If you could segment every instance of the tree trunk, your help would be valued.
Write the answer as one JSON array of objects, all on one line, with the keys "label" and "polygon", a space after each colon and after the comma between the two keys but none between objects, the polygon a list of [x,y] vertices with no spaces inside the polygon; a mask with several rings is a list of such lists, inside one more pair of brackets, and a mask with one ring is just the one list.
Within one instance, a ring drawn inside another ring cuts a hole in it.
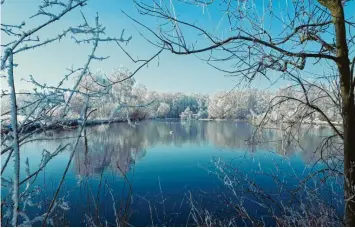
[{"label": "tree trunk", "polygon": [[[344,185],[345,201],[345,222],[347,226],[354,227],[355,225],[355,173],[355,141],[354,143],[355,137],[355,124],[354,117],[355,113],[354,96],[352,92],[349,97],[343,97],[343,103],[344,105],[343,110],[344,142],[344,167],[345,181]],[[344,99],[348,101],[346,105]]]},{"label": "tree trunk", "polygon": [[355,166],[355,141],[355,126],[354,117],[355,113],[354,100],[354,92],[351,87],[352,79],[347,42],[346,37],[345,19],[343,7],[341,1],[327,1],[332,3],[329,8],[332,14],[335,28],[337,53],[337,64],[339,72],[339,77],[342,100],[342,110],[344,134],[343,136],[344,140],[344,175],[345,181],[344,185],[345,207],[345,222],[346,226],[355,226],[355,201],[354,196],[355,178],[355,174],[354,170]]},{"label": "tree trunk", "polygon": [[352,79],[353,75],[351,75],[348,47],[346,37],[347,37],[345,23],[344,9],[341,0],[318,0],[318,2],[330,10],[333,19],[334,29],[335,27],[336,41],[337,59],[336,61],[339,73],[340,90],[342,97],[342,111],[344,134],[343,133],[344,145],[344,177],[345,181],[344,185],[345,207],[345,222],[346,226],[355,227],[355,170],[354,172],[355,165],[355,117],[354,92],[352,86]]},{"label": "tree trunk", "polygon": [[8,71],[8,83],[10,88],[11,112],[11,125],[13,136],[13,164],[14,162],[13,171],[14,175],[13,186],[12,198],[13,202],[13,209],[12,226],[16,227],[18,225],[19,203],[19,187],[20,163],[19,144],[17,122],[17,112],[16,93],[14,79],[14,74],[13,69],[14,65],[13,60],[13,54],[11,49],[7,49],[8,54],[9,56],[8,60],[9,64]]}]

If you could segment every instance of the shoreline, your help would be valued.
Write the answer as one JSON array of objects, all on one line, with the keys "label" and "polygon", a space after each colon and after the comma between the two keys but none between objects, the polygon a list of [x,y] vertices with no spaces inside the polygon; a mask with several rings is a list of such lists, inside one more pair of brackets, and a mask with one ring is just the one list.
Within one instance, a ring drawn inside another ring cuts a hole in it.
[{"label": "shoreline", "polygon": [[[82,119],[70,119],[68,120],[59,120],[47,125],[42,123],[37,122],[24,125],[22,132],[25,133],[29,133],[35,131],[39,129],[38,133],[48,130],[68,130],[75,129],[82,123]],[[107,124],[116,123],[120,123],[129,122],[126,120],[115,118],[113,119],[101,119],[87,120],[84,126],[93,126]],[[212,121],[219,122],[224,121],[247,122],[253,123],[258,122],[260,123],[260,120],[256,119],[218,119],[204,118],[202,119],[190,119],[193,121],[205,121],[209,122]],[[316,127],[325,127],[330,125],[325,121],[319,121],[315,122],[304,122],[301,124],[313,125]],[[149,120],[160,120],[167,121],[172,120],[185,121],[189,120],[183,120],[179,118],[158,118],[156,119],[151,119],[137,120],[137,122]],[[1,123],[1,134],[6,134],[11,132],[12,128]],[[290,121],[276,122],[272,121],[267,124],[292,124],[295,122]],[[336,126],[341,126],[341,123],[335,122],[331,122]]]},{"label": "shoreline", "polygon": [[[40,133],[47,130],[52,130],[59,129],[57,130],[72,129],[76,129],[79,125],[83,124],[81,119],[70,119],[68,120],[59,120],[47,125],[48,124],[37,122],[31,123],[23,126],[22,132],[24,133],[28,133],[33,132],[39,129],[38,133]],[[88,120],[85,122],[85,126],[94,126],[98,125],[114,123],[123,122],[127,122],[127,120],[117,119],[97,119],[95,120]],[[1,125],[1,134],[6,134],[12,131],[12,128],[8,126]]]}]

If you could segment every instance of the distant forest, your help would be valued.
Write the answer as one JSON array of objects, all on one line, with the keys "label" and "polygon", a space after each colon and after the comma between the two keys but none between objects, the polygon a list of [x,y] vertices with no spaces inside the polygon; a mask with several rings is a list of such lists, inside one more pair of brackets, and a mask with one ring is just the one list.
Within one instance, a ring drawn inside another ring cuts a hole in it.
[{"label": "distant forest", "polygon": [[[195,93],[191,94],[175,93],[161,93],[150,90],[143,85],[137,84],[133,77],[123,81],[130,73],[126,68],[114,69],[111,75],[107,76],[100,73],[85,76],[81,82],[77,92],[72,99],[68,116],[74,119],[79,118],[84,109],[94,110],[88,119],[108,119],[112,118],[133,121],[158,118],[205,119],[236,119],[261,118],[268,113],[272,121],[293,121],[302,117],[304,121],[316,123],[324,120],[319,113],[309,113],[308,109],[303,111],[299,109],[298,101],[288,100],[284,102],[283,98],[291,96],[296,97],[300,100],[305,100],[304,94],[300,87],[285,86],[275,91],[247,88],[228,91],[220,91],[210,95]],[[333,105],[331,96],[332,84],[321,87],[308,87],[308,98],[315,103],[319,107],[326,112],[332,122],[337,122],[341,121],[340,111]],[[19,115],[27,116],[37,103],[35,101],[41,99],[46,93],[46,88],[41,91],[21,91],[18,96]],[[54,96],[53,100],[49,91],[46,102],[42,102],[41,116],[45,112],[48,118],[58,117],[70,93],[65,93],[61,96]],[[9,100],[5,97],[1,101],[2,113],[9,112]],[[84,97],[89,92],[97,96]],[[111,82],[123,80],[117,84]],[[320,96],[323,92],[326,96]]]}]

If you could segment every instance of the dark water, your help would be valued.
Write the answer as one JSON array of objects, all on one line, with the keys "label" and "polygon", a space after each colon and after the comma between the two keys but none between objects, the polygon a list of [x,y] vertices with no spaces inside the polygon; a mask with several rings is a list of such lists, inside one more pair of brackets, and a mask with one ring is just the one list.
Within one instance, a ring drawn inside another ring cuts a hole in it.
[{"label": "dark water", "polygon": [[[279,140],[282,135],[278,130],[264,131],[256,143],[250,144],[246,140],[250,138],[254,128],[246,122],[224,121],[217,122],[195,121],[190,122],[170,121],[144,121],[133,127],[125,123],[107,125],[86,129],[86,137],[81,138],[59,195],[61,206],[57,206],[53,213],[54,225],[68,225],[72,226],[101,225],[116,226],[116,220],[128,222],[122,225],[142,226],[159,225],[179,226],[190,225],[198,225],[191,210],[192,206],[203,215],[207,210],[220,220],[226,219],[234,213],[229,204],[232,200],[240,200],[241,192],[233,191],[244,185],[248,177],[265,191],[278,194],[287,199],[288,195],[279,192],[280,182],[275,181],[275,176],[281,180],[284,188],[295,188],[300,181],[311,173],[325,167],[325,163],[319,162],[321,155],[314,152],[324,136],[329,135],[329,129],[317,128],[305,128],[299,140],[302,147],[287,144],[285,140]],[[30,173],[36,170],[41,162],[43,150],[54,151],[60,146],[71,143],[65,150],[54,158],[31,186],[35,193],[31,200],[35,205],[26,205],[26,215],[31,218],[41,215],[45,212],[62,176],[75,140],[76,131],[66,131],[39,136],[47,140],[33,142],[21,147],[21,180],[26,177],[25,166],[25,158],[29,159]],[[331,181],[322,195],[329,198],[329,188],[333,195],[341,192],[342,187]],[[253,216],[260,217],[266,212],[262,208],[250,212]],[[11,163],[2,177],[11,177]],[[8,188],[2,187],[2,201],[8,193]],[[255,207],[252,202],[245,202],[244,207],[251,209]],[[236,221],[236,225],[246,225],[241,221]],[[228,186],[233,183],[233,190]]]}]

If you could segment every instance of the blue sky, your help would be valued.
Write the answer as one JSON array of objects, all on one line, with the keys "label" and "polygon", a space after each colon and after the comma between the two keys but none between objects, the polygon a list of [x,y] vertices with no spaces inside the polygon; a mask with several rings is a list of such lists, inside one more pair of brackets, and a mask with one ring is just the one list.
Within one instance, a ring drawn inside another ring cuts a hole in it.
[{"label": "blue sky", "polygon": [[[148,67],[141,69],[135,77],[137,82],[146,86],[150,89],[162,92],[181,92],[190,93],[194,92],[211,93],[222,90],[229,90],[235,86],[237,78],[225,77],[224,73],[214,69],[194,56],[176,56],[165,51],[159,58],[159,67],[157,61],[151,62]],[[91,49],[91,45],[77,45],[68,37],[60,42],[20,54],[15,57],[15,62],[19,64],[15,71],[15,76],[17,89],[30,89],[28,83],[20,80],[23,78],[27,79],[31,75],[40,82],[56,85],[69,66],[80,67],[84,64]],[[132,35],[133,39],[126,47],[130,54],[142,58],[149,58],[156,50],[137,33],[137,25],[123,14],[121,9],[138,20],[144,20],[148,26],[156,26],[154,20],[139,15],[131,0],[90,0],[88,6],[84,7],[83,11],[89,23],[93,23],[97,11],[99,15],[101,23],[105,25],[107,35],[119,37],[123,28],[127,36]],[[9,24],[20,23],[25,20],[28,29],[45,18],[27,19],[36,12],[39,0],[7,0],[1,11],[1,17],[2,23]],[[91,69],[101,68],[104,72],[109,72],[114,68],[122,65],[133,71],[138,65],[133,64],[131,60],[120,50],[116,44],[102,44],[98,52],[105,56],[109,55],[111,59],[91,65]],[[198,20],[206,27],[211,29],[216,28],[222,13],[213,8],[205,9],[203,13],[201,8],[185,7],[177,5],[176,9],[181,17],[190,20]],[[72,24],[76,25],[82,22],[80,12],[76,10],[50,26],[38,34],[41,38],[53,37]],[[253,85],[255,87],[268,88],[267,80],[256,80]],[[2,43],[6,43],[8,39],[2,34]],[[219,28],[223,29],[223,22]]]}]

